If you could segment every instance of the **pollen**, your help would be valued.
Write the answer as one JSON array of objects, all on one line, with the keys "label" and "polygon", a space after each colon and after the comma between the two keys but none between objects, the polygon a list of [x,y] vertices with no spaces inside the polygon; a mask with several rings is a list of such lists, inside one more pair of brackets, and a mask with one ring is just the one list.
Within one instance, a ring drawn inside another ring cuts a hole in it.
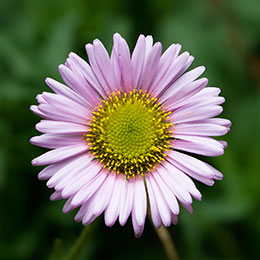
[{"label": "pollen", "polygon": [[128,93],[120,91],[113,93],[94,110],[92,118],[89,124],[89,129],[85,137],[89,147],[89,151],[94,157],[94,159],[102,163],[103,167],[121,174],[125,174],[127,179],[140,175],[144,176],[164,160],[166,155],[165,153],[170,147],[171,131],[173,126],[169,120],[169,111],[164,110],[162,104],[160,104],[156,98],[145,92],[134,90]]}]

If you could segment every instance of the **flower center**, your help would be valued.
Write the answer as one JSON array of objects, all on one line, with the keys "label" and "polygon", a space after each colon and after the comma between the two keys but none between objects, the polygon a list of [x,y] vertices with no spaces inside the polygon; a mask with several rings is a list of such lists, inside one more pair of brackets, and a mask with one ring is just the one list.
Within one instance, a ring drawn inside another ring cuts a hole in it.
[{"label": "flower center", "polygon": [[164,160],[165,152],[170,148],[169,144],[171,136],[170,128],[173,126],[169,121],[169,116],[170,112],[163,110],[160,103],[157,103],[157,99],[146,93],[134,90],[128,93],[124,93],[120,91],[111,94],[108,99],[102,102],[93,113],[92,120],[89,126],[89,130],[86,135],[86,139],[89,146],[89,150],[95,158],[103,164],[105,168],[124,174],[129,178],[130,176],[143,175],[157,164]]}]

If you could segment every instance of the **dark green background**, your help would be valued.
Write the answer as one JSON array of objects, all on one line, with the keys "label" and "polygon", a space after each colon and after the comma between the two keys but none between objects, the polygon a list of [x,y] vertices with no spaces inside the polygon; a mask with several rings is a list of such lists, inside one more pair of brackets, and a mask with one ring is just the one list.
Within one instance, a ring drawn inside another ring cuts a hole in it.
[{"label": "dark green background", "polygon": [[[98,37],[110,51],[112,44],[112,34],[119,31],[126,39],[132,49],[139,34],[152,34],[155,40],[163,43],[164,49],[172,43],[179,43],[195,57],[194,66],[205,65],[207,69],[204,75],[209,78],[209,85],[221,87],[223,95],[226,99],[223,116],[232,120],[233,124],[231,132],[223,138],[230,143],[223,157],[205,159],[224,173],[224,179],[211,187],[196,183],[203,195],[203,202],[194,202],[194,215],[181,211],[178,225],[169,228],[182,259],[258,259],[260,242],[260,169],[259,165],[260,127],[260,0],[196,0],[126,1],[118,0],[112,1],[24,0],[17,1],[0,0],[0,103],[1,107],[0,128],[1,141],[0,156],[0,259],[6,260],[17,259],[49,259],[56,238],[62,239],[64,253],[66,253],[82,229],[82,225],[73,221],[74,212],[64,216],[61,210],[64,201],[51,202],[48,198],[52,191],[45,186],[45,182],[38,181],[37,174],[41,168],[32,168],[30,160],[43,153],[44,149],[33,147],[28,141],[30,137],[38,134],[34,126],[40,119],[29,111],[29,105],[36,104],[35,95],[43,91],[49,91],[43,80],[48,76],[61,81],[57,68],[58,64],[63,63],[69,52],[73,51],[86,58],[83,45]],[[165,259],[164,252],[149,222],[147,222],[141,239],[135,239],[130,222],[123,228],[117,224],[112,228],[105,227],[101,218],[91,236],[81,259]],[[62,242],[56,239],[56,244]]]}]

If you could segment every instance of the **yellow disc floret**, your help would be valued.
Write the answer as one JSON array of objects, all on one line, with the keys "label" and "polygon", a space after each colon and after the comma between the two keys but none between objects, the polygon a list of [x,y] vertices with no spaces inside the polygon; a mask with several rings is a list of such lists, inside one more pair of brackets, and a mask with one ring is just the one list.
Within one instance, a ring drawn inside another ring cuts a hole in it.
[{"label": "yellow disc floret", "polygon": [[89,146],[89,150],[97,161],[98,160],[106,168],[124,174],[129,178],[130,176],[143,175],[149,171],[164,159],[166,151],[170,148],[169,144],[171,136],[170,128],[173,126],[169,121],[169,116],[170,112],[163,110],[161,104],[157,102],[156,98],[152,97],[147,93],[133,90],[132,92],[126,93],[119,91],[110,95],[107,99],[102,102],[93,113],[92,119],[89,125],[89,130],[86,135],[86,139]]}]

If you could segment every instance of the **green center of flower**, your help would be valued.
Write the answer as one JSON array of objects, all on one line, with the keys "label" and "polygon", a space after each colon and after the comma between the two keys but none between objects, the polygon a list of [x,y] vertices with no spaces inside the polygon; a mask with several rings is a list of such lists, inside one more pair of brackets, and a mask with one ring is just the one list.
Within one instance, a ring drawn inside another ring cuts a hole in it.
[{"label": "green center of flower", "polygon": [[154,168],[156,164],[164,160],[166,150],[170,149],[169,140],[171,137],[171,133],[170,129],[172,125],[169,121],[169,116],[170,112],[166,112],[157,101],[157,99],[141,91],[134,90],[128,93],[123,93],[119,91],[110,95],[108,99],[102,102],[93,113],[92,121],[89,125],[89,130],[86,135],[86,139],[90,148],[88,149],[96,159],[103,164],[104,167],[117,172],[125,174],[128,178],[131,176],[142,175]]}]

